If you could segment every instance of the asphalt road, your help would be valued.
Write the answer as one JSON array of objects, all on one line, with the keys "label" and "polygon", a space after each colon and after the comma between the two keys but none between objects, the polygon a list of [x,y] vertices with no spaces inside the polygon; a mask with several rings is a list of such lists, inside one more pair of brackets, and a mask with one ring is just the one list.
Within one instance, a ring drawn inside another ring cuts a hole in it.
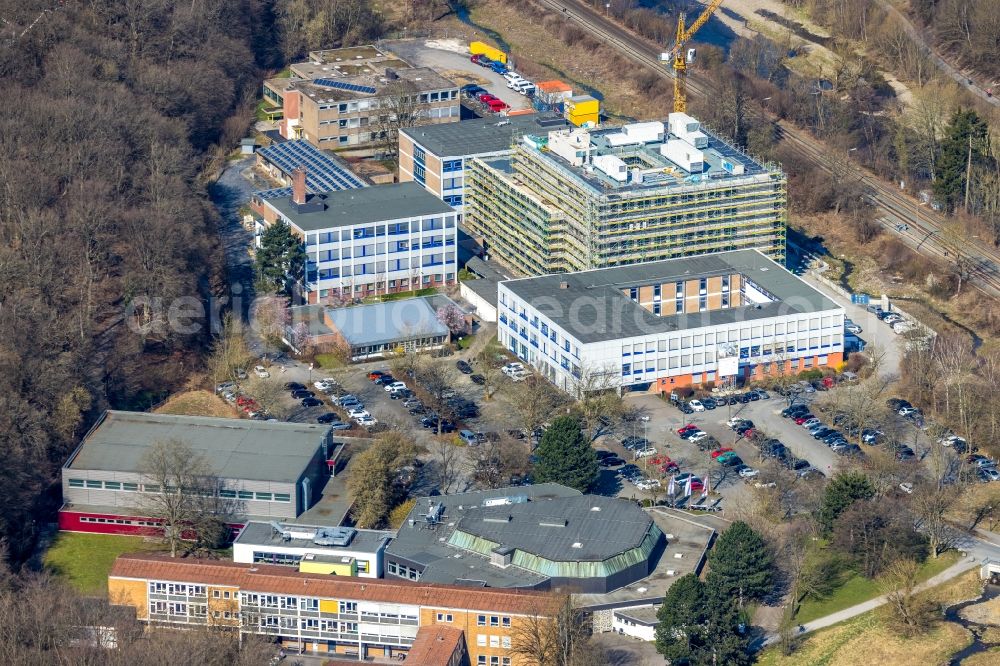
[{"label": "asphalt road", "polygon": [[[939,262],[951,262],[957,256],[963,257],[972,266],[970,284],[990,296],[1000,297],[1000,250],[975,238],[951,238],[942,232],[946,225],[943,216],[925,207],[898,189],[897,185],[882,181],[849,159],[849,154],[840,154],[814,139],[806,131],[784,121],[773,121],[775,133],[783,138],[793,150],[826,171],[839,173],[847,169],[854,171],[859,181],[870,189],[872,202],[882,211],[881,224],[892,231],[900,222],[908,224],[913,237],[903,240],[918,252]],[[631,60],[672,81],[673,75],[658,58],[664,47],[645,40],[595,9],[576,0],[537,0],[542,4],[578,25],[597,39],[616,49]],[[702,79],[695,70],[688,73],[688,94],[707,96],[719,95],[712,82]]]}]

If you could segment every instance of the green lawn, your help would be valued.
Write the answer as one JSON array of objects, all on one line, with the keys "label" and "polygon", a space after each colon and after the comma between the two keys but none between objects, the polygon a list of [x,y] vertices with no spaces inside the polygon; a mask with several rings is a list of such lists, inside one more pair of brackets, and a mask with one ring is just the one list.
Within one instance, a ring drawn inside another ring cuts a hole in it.
[{"label": "green lawn", "polygon": [[[880,595],[877,583],[855,573],[845,580],[844,584],[825,599],[808,599],[802,602],[795,616],[795,621],[801,624],[833,613],[866,601]],[[921,583],[946,569],[958,560],[958,553],[949,551],[934,559],[930,558],[922,565],[919,576]]]},{"label": "green lawn", "polygon": [[64,579],[80,592],[89,595],[105,596],[107,588],[107,576],[117,555],[139,551],[164,550],[163,544],[153,541],[147,541],[142,537],[59,532],[43,559],[46,570]]},{"label": "green lawn", "polygon": [[331,353],[319,353],[321,354],[316,354],[314,358],[319,367],[323,369],[332,369],[345,367],[345,364],[340,355]]},{"label": "green lawn", "polygon": [[468,349],[472,345],[475,340],[476,336],[471,334],[469,335],[465,335],[462,339],[457,341],[457,345],[459,349],[463,350]]}]

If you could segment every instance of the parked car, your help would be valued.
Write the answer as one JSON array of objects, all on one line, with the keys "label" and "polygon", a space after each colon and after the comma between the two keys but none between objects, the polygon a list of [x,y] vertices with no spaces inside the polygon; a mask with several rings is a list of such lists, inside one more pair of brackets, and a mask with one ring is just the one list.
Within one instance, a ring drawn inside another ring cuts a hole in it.
[{"label": "parked car", "polygon": [[458,360],[456,364],[457,369],[464,374],[472,374],[473,370],[471,365],[467,361],[463,360]]},{"label": "parked car", "polygon": [[372,370],[367,375],[368,379],[373,381],[383,376],[389,374],[385,371],[379,370]]},{"label": "parked car", "polygon": [[303,390],[306,388],[303,384],[295,382],[289,382],[285,384],[285,389],[291,391],[299,390]]},{"label": "parked car", "polygon": [[700,428],[695,428],[693,429],[689,429],[684,431],[680,436],[683,439],[691,440],[695,435],[706,435]]},{"label": "parked car", "polygon": [[254,371],[255,375],[259,378],[269,378],[270,374],[265,367],[261,365],[254,366]]},{"label": "parked car", "polygon": [[638,489],[643,490],[651,490],[655,488],[659,488],[661,484],[659,480],[655,479],[644,479],[639,481],[635,484]]},{"label": "parked car", "polygon": [[712,398],[708,397],[702,399],[701,402],[705,409],[712,410],[716,409],[717,405],[716,401]]},{"label": "parked car", "polygon": [[919,412],[917,408],[910,406],[904,406],[899,408],[897,412],[898,416],[906,417]]},{"label": "parked car", "polygon": [[384,385],[384,392],[390,392],[403,390],[407,388],[406,384],[401,381],[394,381]]},{"label": "parked car", "polygon": [[704,489],[703,481],[698,477],[690,473],[684,473],[675,477],[674,481],[678,493],[684,493],[683,492],[689,478],[691,481],[692,492],[696,491],[700,491]]},{"label": "parked car", "polygon": [[691,400],[688,404],[691,409],[696,412],[704,412],[706,408],[699,400],[695,399],[696,400]]},{"label": "parked car", "polygon": [[649,444],[649,440],[636,436],[628,436],[620,441],[622,446],[628,449],[644,447]]},{"label": "parked car", "polygon": [[678,408],[681,412],[685,414],[689,414],[694,413],[695,410],[687,403],[679,403]]},{"label": "parked car", "polygon": [[729,447],[723,447],[711,452],[710,455],[714,460],[725,454],[733,451],[733,449]]},{"label": "parked car", "polygon": [[697,442],[701,441],[705,439],[710,436],[708,434],[702,431],[699,431],[689,437],[688,439],[693,442]]},{"label": "parked car", "polygon": [[617,456],[613,456],[604,458],[599,461],[599,465],[603,467],[617,467],[625,464],[625,460]]},{"label": "parked car", "polygon": [[636,449],[633,455],[635,459],[648,457],[653,456],[657,454],[656,448],[649,446],[638,449]]},{"label": "parked car", "polygon": [[759,471],[751,467],[745,465],[736,469],[739,476],[744,479],[749,479],[757,477],[759,475]]},{"label": "parked car", "polygon": [[484,376],[479,374],[472,374],[469,379],[474,383],[478,385],[486,385],[486,380]]},{"label": "parked car", "polygon": [[855,323],[848,320],[845,324],[845,331],[854,335],[858,335],[863,331],[862,327]]},{"label": "parked car", "polygon": [[303,399],[302,398],[301,403],[303,407],[313,407],[322,406],[323,402],[317,398],[311,397],[307,397]]},{"label": "parked car", "polygon": [[700,429],[693,424],[690,423],[680,428],[676,431],[679,436],[683,436],[684,433],[690,431],[695,431]]},{"label": "parked car", "polygon": [[464,429],[460,430],[458,434],[461,440],[466,444],[471,446],[476,445],[480,442],[479,441],[475,434],[471,430]]},{"label": "parked car", "polygon": [[328,412],[318,416],[316,419],[317,422],[321,424],[329,424],[340,420],[338,415],[333,412]]},{"label": "parked car", "polygon": [[295,399],[313,398],[315,395],[315,393],[306,389],[296,391],[292,392],[291,397]]}]

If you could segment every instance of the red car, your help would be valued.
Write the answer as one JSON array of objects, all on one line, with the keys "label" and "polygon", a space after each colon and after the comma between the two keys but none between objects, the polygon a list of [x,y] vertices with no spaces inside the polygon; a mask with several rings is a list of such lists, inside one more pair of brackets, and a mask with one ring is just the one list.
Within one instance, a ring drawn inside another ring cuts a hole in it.
[{"label": "red car", "polygon": [[698,427],[690,423],[677,430],[677,435],[682,435],[687,432],[691,431],[698,430]]},{"label": "red car", "polygon": [[801,425],[806,421],[810,419],[815,418],[812,414],[808,413],[804,415],[795,419],[794,420],[796,424]]},{"label": "red car", "polygon": [[713,459],[717,458],[725,453],[733,451],[733,449],[728,447],[722,447],[718,449],[713,451],[710,454]]},{"label": "red car", "polygon": [[480,102],[487,103],[494,100],[500,101],[498,100],[500,99],[489,93],[484,91],[477,96]]},{"label": "red car", "polygon": [[472,63],[479,64],[481,54],[475,54],[470,57],[470,60]]},{"label": "red car", "polygon": [[660,472],[664,474],[671,473],[675,473],[680,471],[680,468],[678,464],[668,458],[659,466]]}]

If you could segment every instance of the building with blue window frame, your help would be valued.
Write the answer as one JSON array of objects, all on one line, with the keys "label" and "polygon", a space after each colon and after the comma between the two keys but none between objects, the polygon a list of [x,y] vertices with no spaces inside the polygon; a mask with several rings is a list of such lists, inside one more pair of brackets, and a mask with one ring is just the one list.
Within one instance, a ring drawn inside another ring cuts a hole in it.
[{"label": "building with blue window frame", "polygon": [[415,183],[396,184],[316,194],[303,192],[299,203],[294,195],[270,198],[253,197],[253,209],[261,215],[258,232],[279,219],[284,220],[303,241],[308,257],[305,276],[300,285],[302,301],[319,304],[332,295],[354,298],[455,284],[457,272],[457,212]]},{"label": "building with blue window frame", "polygon": [[838,365],[844,358],[844,309],[758,250],[742,250],[611,268],[502,281],[498,285],[498,338],[503,345],[559,387],[574,394],[580,387],[648,389],[667,394],[671,389],[715,383],[761,379],[767,376]]},{"label": "building with blue window frame", "polygon": [[461,214],[464,206],[465,162],[474,157],[494,158],[508,155],[512,152],[514,143],[522,134],[569,127],[563,118],[552,115],[529,114],[504,118],[494,116],[441,125],[431,125],[399,129],[399,173],[401,182],[414,181],[445,202]]}]

